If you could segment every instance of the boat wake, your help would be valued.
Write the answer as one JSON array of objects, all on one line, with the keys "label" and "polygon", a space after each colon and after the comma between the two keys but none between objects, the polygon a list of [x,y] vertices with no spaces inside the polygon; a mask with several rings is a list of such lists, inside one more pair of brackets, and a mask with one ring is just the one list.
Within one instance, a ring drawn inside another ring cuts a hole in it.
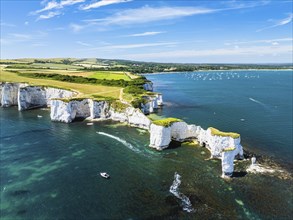
[{"label": "boat wake", "polygon": [[251,100],[251,101],[261,105],[264,106],[266,105],[260,101],[257,100],[250,97],[249,100]]},{"label": "boat wake", "polygon": [[184,211],[188,212],[192,212],[195,210],[192,207],[192,205],[190,199],[185,195],[179,191],[179,187],[181,183],[181,176],[176,172],[175,172],[173,184],[171,186],[169,191],[176,197],[181,200],[181,206],[182,206]]},{"label": "boat wake", "polygon": [[95,132],[98,134],[106,136],[116,140],[121,143],[128,148],[133,151],[137,153],[138,153],[142,152],[129,143],[125,141],[125,140],[110,134],[103,132]]}]

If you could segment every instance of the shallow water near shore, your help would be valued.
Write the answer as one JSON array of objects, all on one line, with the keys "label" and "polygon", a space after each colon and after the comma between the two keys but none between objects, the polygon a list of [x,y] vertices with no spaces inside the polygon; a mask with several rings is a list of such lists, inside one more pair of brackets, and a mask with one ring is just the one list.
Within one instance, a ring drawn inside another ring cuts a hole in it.
[{"label": "shallow water near shore", "polygon": [[[286,172],[277,172],[270,174],[253,174],[244,172],[250,165],[250,161],[239,161],[236,165],[236,174],[240,177],[229,180],[220,179],[221,171],[220,160],[204,160],[209,157],[209,153],[205,148],[187,144],[160,152],[148,148],[149,140],[149,134],[139,129],[109,122],[94,122],[90,124],[86,121],[80,121],[69,124],[50,122],[49,110],[34,110],[18,112],[16,107],[1,109],[1,219],[184,219],[289,219],[292,215],[292,200],[293,184],[291,176]],[[170,103],[170,115],[174,109],[175,103],[185,100],[185,94],[176,100],[172,94],[167,94],[163,83],[169,82],[165,79],[153,79],[157,90],[161,82],[165,101]],[[196,113],[189,114],[187,106],[182,113],[189,123],[202,124],[195,118],[189,118]],[[107,171],[112,177],[108,180],[100,177],[99,172]],[[209,120],[204,126],[211,122],[213,126],[222,128],[217,120]],[[159,113],[167,116],[168,105]],[[228,130],[240,131],[226,124]],[[186,203],[190,212],[185,211]],[[175,75],[170,75],[169,83]],[[202,100],[201,96],[192,100]],[[178,193],[178,197],[174,196],[174,192]],[[266,152],[265,148],[258,151]],[[181,116],[176,113],[171,116]],[[286,157],[280,157],[281,162]],[[254,96],[250,97],[259,100]]]}]

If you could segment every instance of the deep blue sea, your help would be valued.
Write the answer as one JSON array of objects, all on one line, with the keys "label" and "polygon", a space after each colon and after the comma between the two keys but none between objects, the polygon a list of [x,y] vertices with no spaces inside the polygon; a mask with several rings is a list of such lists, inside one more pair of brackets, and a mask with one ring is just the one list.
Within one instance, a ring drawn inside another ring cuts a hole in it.
[{"label": "deep blue sea", "polygon": [[[244,172],[249,165],[249,160],[235,163],[235,170],[239,175],[230,181],[222,180],[220,160],[206,160],[210,154],[204,147],[184,145],[159,152],[148,148],[149,134],[143,130],[109,122],[96,122],[89,126],[87,121],[77,121],[70,124],[51,122],[49,109],[43,109],[18,112],[16,107],[0,108],[1,138],[0,149],[1,169],[1,219],[15,220],[20,219],[137,219],[291,219],[293,210],[293,203],[292,199],[293,185],[291,169],[292,163],[292,71],[222,71],[218,72],[205,72],[147,75],[147,78],[154,82],[155,90],[162,92],[166,103],[156,117],[165,116],[179,117],[190,123],[200,125],[205,128],[213,126],[225,131],[235,131],[241,134],[243,146],[260,157],[266,155],[261,161],[273,169],[282,167],[283,171],[270,174],[253,174]],[[99,172],[107,171],[112,177],[108,180],[100,177]]]}]

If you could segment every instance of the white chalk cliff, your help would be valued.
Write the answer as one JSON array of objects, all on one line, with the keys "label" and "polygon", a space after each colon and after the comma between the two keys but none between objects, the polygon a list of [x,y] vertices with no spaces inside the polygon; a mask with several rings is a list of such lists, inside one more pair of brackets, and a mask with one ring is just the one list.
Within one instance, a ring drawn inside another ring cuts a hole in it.
[{"label": "white chalk cliff", "polygon": [[141,109],[142,110],[144,114],[149,114],[155,112],[155,110],[162,106],[163,104],[163,99],[161,94],[157,93],[157,94],[147,96],[143,96],[144,101],[145,99],[145,104],[142,104]]},{"label": "white chalk cliff", "polygon": [[150,128],[150,147],[160,150],[167,148],[172,140],[180,141],[180,142],[184,141],[188,139],[197,139],[199,143],[206,146],[210,150],[212,158],[218,158],[222,160],[222,169],[223,177],[230,176],[232,175],[234,168],[234,164],[233,164],[235,156],[240,155],[241,158],[243,155],[243,151],[242,147],[240,143],[240,137],[236,138],[213,135],[210,129],[204,130],[199,126],[193,125],[189,125],[184,122],[176,122],[171,125],[167,127],[152,124]]},{"label": "white chalk cliff", "polygon": [[115,121],[124,122],[132,126],[143,128],[149,130],[151,122],[141,111],[130,106],[122,110],[118,110],[111,107],[111,101],[96,101],[89,99],[75,100],[65,101],[61,99],[52,100],[51,105],[51,120],[63,122],[68,123],[72,122],[75,118],[82,117],[80,118],[103,119],[110,119]]},{"label": "white chalk cliff", "polygon": [[[218,158],[222,160],[222,172],[224,177],[232,175],[234,168],[233,159],[238,155],[243,156],[243,150],[240,142],[240,138],[233,138],[229,136],[219,136],[212,134],[210,129],[205,130],[199,126],[193,125],[189,125],[183,121],[174,123],[167,127],[154,124],[144,115],[154,111],[159,106],[163,104],[162,94],[153,94],[144,98],[148,101],[142,106],[142,110],[134,108],[129,105],[124,103],[125,107],[121,109],[116,109],[111,105],[112,101],[98,101],[90,99],[71,98],[77,94],[71,91],[40,86],[30,86],[24,83],[0,83],[0,103],[2,107],[7,107],[17,105],[20,111],[33,108],[44,107],[51,106],[50,120],[69,123],[78,118],[103,119],[108,119],[126,123],[132,126],[139,127],[150,131],[150,147],[160,150],[167,148],[172,140],[174,140],[182,142],[189,139],[197,139],[201,145],[205,145],[210,152],[212,158]],[[152,83],[145,83],[144,88],[148,90],[152,90]]]},{"label": "white chalk cliff", "polygon": [[71,97],[75,95],[76,93],[66,90],[47,87],[41,86],[31,86],[25,83],[1,83],[0,88],[1,94],[0,92],[1,98],[1,107],[7,107],[15,105],[18,105],[18,110],[20,111],[33,108],[46,107],[50,106],[51,98],[62,98]]},{"label": "white chalk cliff", "polygon": [[18,93],[19,83],[3,83],[0,85],[1,87],[1,105],[2,107],[6,107],[13,106],[18,104],[17,97],[18,97]]},{"label": "white chalk cliff", "polygon": [[145,83],[143,86],[143,88],[147,91],[153,91],[153,83],[149,81],[150,82]]}]

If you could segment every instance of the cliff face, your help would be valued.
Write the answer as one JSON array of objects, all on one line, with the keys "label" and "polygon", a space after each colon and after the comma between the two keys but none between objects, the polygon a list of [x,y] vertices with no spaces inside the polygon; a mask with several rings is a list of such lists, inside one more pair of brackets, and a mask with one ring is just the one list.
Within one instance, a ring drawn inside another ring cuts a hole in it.
[{"label": "cliff face", "polygon": [[95,118],[101,118],[106,119],[104,118],[109,118],[110,114],[109,112],[110,106],[108,102],[104,101],[96,101],[90,100],[89,102],[90,114],[90,118],[94,119]]},{"label": "cliff face", "polygon": [[167,127],[155,125],[156,124],[151,124],[150,129],[150,147],[160,150],[164,149],[168,147],[171,141],[171,127]]},{"label": "cliff face", "polygon": [[161,106],[163,105],[163,99],[161,94],[154,94],[156,95],[146,96],[142,97],[147,101],[145,102],[147,103],[143,104],[142,105],[141,111],[142,110],[144,114],[148,114],[152,113]]},{"label": "cliff face", "polygon": [[[143,107],[143,111],[136,109],[129,105],[124,103],[127,107],[119,110],[111,106],[111,101],[97,101],[90,99],[75,99],[67,100],[61,98],[69,98],[77,94],[70,91],[60,89],[50,88],[39,86],[32,86],[22,83],[0,83],[0,99],[2,107],[8,107],[12,105],[17,105],[20,111],[32,108],[51,106],[51,111],[50,115],[52,121],[58,121],[68,123],[72,122],[75,118],[110,119],[115,121],[124,122],[132,126],[139,127],[145,129],[150,130],[150,147],[160,150],[168,147],[172,139],[178,141],[184,141],[188,139],[197,139],[200,144],[205,146],[210,150],[212,158],[220,158],[222,161],[222,169],[223,177],[232,175],[234,168],[233,159],[238,155],[243,156],[243,150],[240,141],[240,137],[236,138],[229,136],[221,136],[212,134],[211,129],[204,130],[200,126],[190,125],[184,122],[175,122],[167,127],[153,124],[149,118],[144,115],[153,112],[158,106],[163,105],[162,94],[155,94],[150,96],[146,96],[147,102]],[[152,83],[148,83],[143,86],[147,89],[152,89]]]},{"label": "cliff face", "polygon": [[115,121],[124,122],[132,126],[143,128],[149,130],[151,122],[141,111],[130,106],[123,110],[117,110],[110,106],[110,102],[104,101],[94,101],[90,99],[85,99],[81,100],[64,101],[60,100],[52,100],[51,107],[51,119],[54,121],[58,121],[68,123],[72,122],[77,117],[94,119],[98,118],[103,119],[110,119]]},{"label": "cliff face", "polygon": [[218,158],[222,160],[222,167],[223,177],[232,175],[234,168],[234,164],[233,164],[235,156],[240,155],[241,158],[243,155],[243,151],[242,147],[240,143],[240,138],[234,138],[227,136],[222,136],[212,135],[211,131],[210,129],[204,130],[199,126],[193,125],[189,125],[184,122],[176,122],[168,127],[160,126],[152,124],[150,131],[150,147],[160,150],[167,148],[170,143],[172,139],[178,141],[184,141],[188,139],[195,138],[199,141],[200,144],[204,144],[210,150],[212,158]]},{"label": "cliff face", "polygon": [[153,91],[153,83],[152,82],[148,82],[144,84],[143,87],[146,91]]},{"label": "cliff face", "polygon": [[105,101],[97,102],[90,99],[74,100],[68,101],[56,99],[55,99],[51,101],[51,112],[50,116],[52,121],[56,121],[68,123],[72,122],[74,119],[79,118],[100,118],[104,119],[108,118],[109,114],[109,105]]},{"label": "cliff face", "polygon": [[1,89],[1,107],[8,107],[14,105],[18,105],[18,110],[20,111],[33,108],[46,107],[50,105],[51,98],[60,98],[71,97],[75,95],[75,93],[65,90],[60,89],[50,88],[39,86],[30,86],[24,83],[3,83],[0,85]]},{"label": "cliff face", "polygon": [[2,107],[6,107],[13,106],[18,104],[17,97],[18,97],[18,93],[19,83],[2,83],[1,86],[1,105]]},{"label": "cliff face", "polygon": [[63,122],[67,123],[72,122],[76,115],[76,110],[74,110],[74,103],[66,102],[59,100],[52,100],[51,103],[51,109],[50,116],[52,121],[56,121]]},{"label": "cliff face", "polygon": [[20,111],[33,108],[42,107],[47,106],[46,92],[44,88],[37,86],[31,86],[23,85],[23,84],[19,86],[18,93],[18,110]]}]

